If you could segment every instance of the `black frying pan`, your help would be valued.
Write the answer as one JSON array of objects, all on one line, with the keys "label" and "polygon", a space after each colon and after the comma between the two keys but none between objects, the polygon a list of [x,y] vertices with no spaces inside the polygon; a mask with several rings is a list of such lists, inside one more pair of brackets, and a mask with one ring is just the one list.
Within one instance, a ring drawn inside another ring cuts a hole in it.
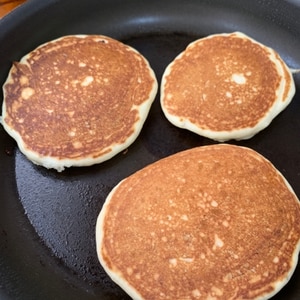
[{"label": "black frying pan", "polygon": [[[161,158],[184,149],[213,143],[213,141],[174,127],[164,118],[159,105],[158,95],[141,134],[133,145],[125,152],[104,163],[90,167],[66,169],[62,174],[33,165],[18,150],[15,143],[0,126],[0,299],[130,299],[106,275],[98,262],[96,254],[94,236],[96,218],[108,193],[120,180],[146,165]],[[139,50],[150,62],[160,81],[163,70],[171,60],[193,40],[213,33],[241,31],[276,49],[291,68],[300,68],[300,7],[298,1],[270,0],[263,1],[217,0],[213,1],[189,0],[83,0],[31,0],[0,21],[0,86],[4,81],[13,60],[17,60],[40,44],[63,35],[83,33],[90,34],[104,34],[123,41]],[[275,119],[270,126],[250,140],[233,143],[253,148],[271,160],[289,181],[300,198],[300,75],[295,75],[297,93],[290,106]],[[291,280],[274,299],[300,299],[300,269],[298,266]]]}]

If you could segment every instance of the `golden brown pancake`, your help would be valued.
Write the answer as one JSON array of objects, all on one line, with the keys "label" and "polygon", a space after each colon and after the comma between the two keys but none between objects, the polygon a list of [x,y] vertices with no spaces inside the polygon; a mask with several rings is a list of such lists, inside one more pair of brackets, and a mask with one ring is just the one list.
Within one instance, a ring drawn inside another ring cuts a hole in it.
[{"label": "golden brown pancake", "polygon": [[176,126],[187,129],[203,136],[219,141],[247,139],[251,137],[268,126],[275,117],[290,103],[295,92],[294,80],[289,69],[277,53],[272,49],[239,32],[228,34],[215,34],[191,43],[184,51],[169,64],[163,75],[161,87],[161,105],[165,115],[170,122]]},{"label": "golden brown pancake", "polygon": [[54,168],[61,172],[65,167],[76,166],[87,166],[107,160],[129,146],[137,137],[147,116],[157,91],[157,83],[154,73],[146,59],[134,49],[109,37],[97,35],[75,35],[62,37],[42,45],[23,57],[20,62],[14,62],[3,88],[4,92],[2,123],[7,132],[16,140],[21,151],[33,162],[48,168]]},{"label": "golden brown pancake", "polygon": [[252,149],[237,146],[221,144],[210,146],[200,147],[181,152],[152,164],[121,181],[109,194],[97,220],[96,231],[96,241],[99,260],[109,276],[131,296],[135,299],[266,299],[274,295],[288,282],[297,264],[300,236],[300,208],[298,199],[289,184],[270,162]]}]

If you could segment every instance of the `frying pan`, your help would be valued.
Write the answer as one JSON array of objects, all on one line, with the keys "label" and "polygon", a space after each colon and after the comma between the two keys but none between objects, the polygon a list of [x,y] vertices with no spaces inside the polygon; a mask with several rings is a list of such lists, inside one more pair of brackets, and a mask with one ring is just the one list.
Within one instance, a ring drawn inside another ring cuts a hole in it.
[{"label": "frying pan", "polygon": [[[210,140],[173,126],[164,118],[160,108],[158,94],[141,133],[133,145],[107,162],[89,167],[67,169],[61,173],[33,165],[19,151],[16,144],[0,126],[0,299],[130,299],[127,295],[109,279],[98,262],[95,249],[94,230],[97,216],[109,191],[122,179],[156,160],[185,149],[215,143]],[[159,81],[166,65],[193,40],[214,33],[240,31],[277,50],[290,68],[300,68],[300,7],[298,1],[269,0],[263,1],[213,0],[130,0],[31,0],[0,20],[0,85],[4,82],[12,62],[19,59],[40,44],[63,35],[72,34],[103,34],[120,40],[136,48],[147,58],[155,71]],[[289,107],[274,120],[269,127],[249,140],[232,143],[253,148],[269,159],[285,176],[300,198],[300,75],[295,74],[297,93]],[[291,280],[274,299],[300,299],[300,267],[298,266]]]}]

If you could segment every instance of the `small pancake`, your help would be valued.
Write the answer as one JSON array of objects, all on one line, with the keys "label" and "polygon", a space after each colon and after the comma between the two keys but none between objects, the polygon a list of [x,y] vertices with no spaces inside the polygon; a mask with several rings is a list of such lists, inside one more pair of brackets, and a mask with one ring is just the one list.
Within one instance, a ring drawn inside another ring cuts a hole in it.
[{"label": "small pancake", "polygon": [[61,172],[65,167],[76,166],[86,166],[105,161],[128,147],[137,137],[141,130],[157,91],[157,82],[154,73],[146,59],[134,49],[120,42],[108,37],[99,35],[73,35],[62,37],[53,41],[43,44],[13,64],[3,88],[4,94],[2,122],[5,129],[17,142],[20,149],[31,161],[47,168],[54,168]]},{"label": "small pancake", "polygon": [[277,293],[288,281],[292,275],[297,264],[300,242],[300,208],[298,199],[289,184],[270,162],[252,149],[231,145],[220,144],[216,145],[200,147],[181,152],[152,164],[121,181],[109,194],[98,217],[96,227],[96,241],[98,257],[103,267],[111,278],[135,299],[261,299],[266,299]]},{"label": "small pancake", "polygon": [[219,141],[248,139],[268,126],[273,119],[290,103],[295,93],[295,86],[291,72],[279,55],[273,50],[239,32],[228,34],[216,34],[194,41],[179,55],[170,63],[163,74],[161,86],[161,105],[167,119],[176,126],[187,129],[200,135]]}]

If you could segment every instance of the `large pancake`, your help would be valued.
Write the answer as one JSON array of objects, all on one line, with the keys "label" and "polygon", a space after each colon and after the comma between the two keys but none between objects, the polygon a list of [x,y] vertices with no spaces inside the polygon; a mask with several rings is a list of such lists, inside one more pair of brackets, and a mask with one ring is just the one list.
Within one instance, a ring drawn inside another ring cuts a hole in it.
[{"label": "large pancake", "polygon": [[110,158],[126,148],[135,140],[141,130],[157,91],[157,83],[154,73],[146,59],[134,49],[120,42],[108,37],[97,35],[76,35],[62,37],[42,45],[23,57],[20,62],[14,62],[3,88],[4,94],[2,117],[2,122],[5,129],[17,142],[20,149],[31,161],[48,168],[54,168],[60,171],[65,167],[76,166],[86,166],[101,162]]},{"label": "large pancake", "polygon": [[289,69],[277,53],[272,49],[239,32],[228,34],[216,34],[194,41],[179,55],[171,62],[164,72],[161,85],[161,105],[165,115],[170,122],[176,126],[187,129],[203,136],[219,141],[224,141],[232,139],[248,139],[269,125],[272,120],[290,103],[295,92],[294,80]]},{"label": "large pancake", "polygon": [[148,166],[120,182],[109,194],[99,215],[96,226],[96,243],[99,260],[110,277],[135,299],[266,299],[279,291],[289,280],[297,264],[300,243],[300,208],[298,200],[290,185],[269,161],[250,148],[220,144],[195,148],[168,157]]}]

